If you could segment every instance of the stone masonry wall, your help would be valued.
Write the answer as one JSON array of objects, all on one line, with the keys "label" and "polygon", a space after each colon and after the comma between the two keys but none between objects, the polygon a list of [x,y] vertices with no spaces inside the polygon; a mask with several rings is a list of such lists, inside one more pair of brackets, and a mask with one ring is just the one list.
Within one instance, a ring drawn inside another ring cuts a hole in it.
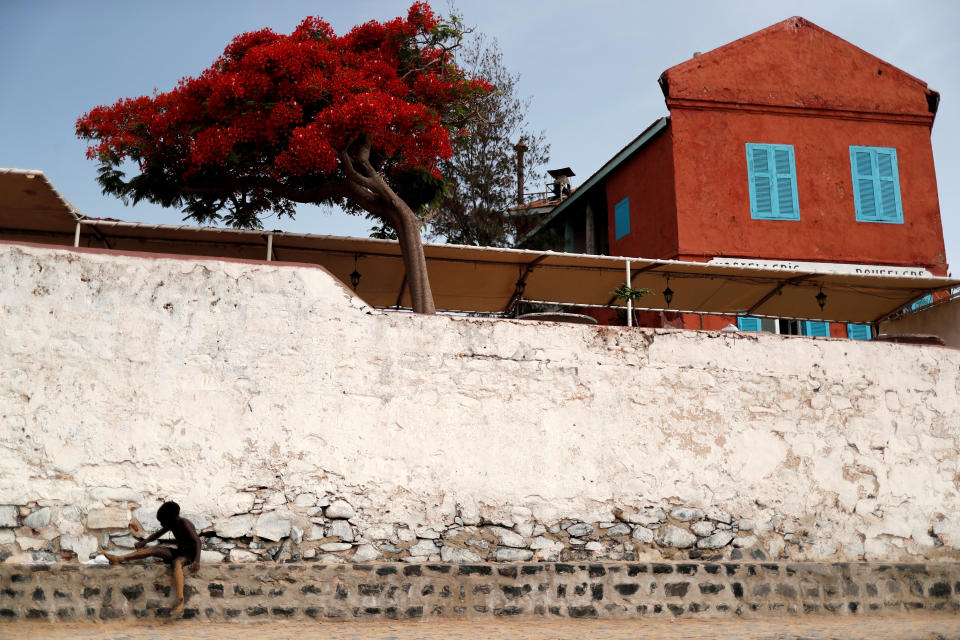
[{"label": "stone masonry wall", "polygon": [[[874,615],[960,611],[960,565],[953,563],[924,564],[726,563],[541,563],[521,564],[338,564],[225,564],[204,566],[196,575],[188,573],[185,583],[186,608],[183,617],[218,621],[257,622],[267,620],[310,619],[314,620],[534,617],[610,618],[761,617],[788,615]],[[0,623],[28,619],[54,621],[170,618],[172,600],[170,570],[160,565],[111,567],[64,565],[0,566]]]},{"label": "stone masonry wall", "polygon": [[176,499],[204,537],[204,561],[440,562],[738,560],[956,560],[960,546],[960,352],[952,349],[752,334],[661,331],[384,313],[370,309],[321,269],[286,265],[127,256],[0,243],[0,557],[11,563],[86,560],[101,550],[130,550],[137,536],[158,528],[153,513],[164,499]]}]

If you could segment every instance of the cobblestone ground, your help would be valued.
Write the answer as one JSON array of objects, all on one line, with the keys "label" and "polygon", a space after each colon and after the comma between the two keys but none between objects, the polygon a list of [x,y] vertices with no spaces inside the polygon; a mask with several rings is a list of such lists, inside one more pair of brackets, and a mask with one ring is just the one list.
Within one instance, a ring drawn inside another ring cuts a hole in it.
[{"label": "cobblestone ground", "polygon": [[576,640],[587,638],[610,640],[748,640],[779,640],[792,639],[815,640],[928,640],[960,640],[960,616],[891,616],[868,618],[814,617],[760,620],[595,621],[569,620],[392,622],[336,623],[303,622],[259,624],[202,623],[177,621],[143,624],[113,623],[54,624],[38,623],[0,624],[0,638],[11,640],[166,640],[186,638],[198,640],[304,640],[315,639],[338,640]]}]

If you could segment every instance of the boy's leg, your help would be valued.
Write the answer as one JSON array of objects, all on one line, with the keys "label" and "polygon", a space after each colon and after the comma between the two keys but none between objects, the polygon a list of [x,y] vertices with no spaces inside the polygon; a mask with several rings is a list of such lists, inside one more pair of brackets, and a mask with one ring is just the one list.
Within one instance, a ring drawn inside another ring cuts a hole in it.
[{"label": "boy's leg", "polygon": [[171,611],[171,615],[174,616],[182,614],[184,609],[184,583],[183,566],[187,563],[187,558],[180,556],[176,556],[173,560],[173,577],[176,596],[176,602],[174,607]]},{"label": "boy's leg", "polygon": [[146,547],[136,550],[131,553],[122,556],[104,552],[103,554],[111,564],[118,565],[126,561],[134,560],[149,557],[157,557],[166,560],[170,560],[172,556],[170,549],[159,546],[153,547]]}]

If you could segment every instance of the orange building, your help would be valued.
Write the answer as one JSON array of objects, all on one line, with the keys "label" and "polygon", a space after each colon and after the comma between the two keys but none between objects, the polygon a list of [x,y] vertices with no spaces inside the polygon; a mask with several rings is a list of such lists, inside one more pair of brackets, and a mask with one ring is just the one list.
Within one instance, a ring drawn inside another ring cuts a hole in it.
[{"label": "orange building", "polygon": [[[802,18],[794,17],[667,69],[658,80],[671,115],[654,123],[541,220],[540,224],[521,240],[521,246],[543,246],[545,238],[555,238],[552,248],[575,252],[668,259],[759,264],[789,269],[810,261],[827,270],[879,269],[889,273],[946,275],[947,269],[930,137],[940,95],[913,77]],[[741,318],[740,327],[825,335],[827,323],[779,323]],[[702,328],[719,328],[732,322],[730,318],[706,318]],[[671,324],[698,327],[700,318],[674,318]],[[848,328],[837,324],[828,329],[835,336],[847,336]],[[663,324],[664,315],[648,314],[650,324]]]}]

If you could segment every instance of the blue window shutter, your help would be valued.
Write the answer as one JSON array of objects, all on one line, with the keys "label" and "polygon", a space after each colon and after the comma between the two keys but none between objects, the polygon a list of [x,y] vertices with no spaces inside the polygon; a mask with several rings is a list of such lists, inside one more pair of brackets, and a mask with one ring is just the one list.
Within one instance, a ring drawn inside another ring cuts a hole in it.
[{"label": "blue window shutter", "polygon": [[761,331],[761,318],[749,317],[737,317],[738,330],[743,331]]},{"label": "blue window shutter", "polygon": [[746,143],[751,217],[755,219],[776,219],[799,220],[799,211],[793,146],[752,143]]},{"label": "blue window shutter", "polygon": [[929,305],[933,303],[933,298],[932,294],[929,294],[911,304],[907,309],[909,311],[915,310]]},{"label": "blue window shutter", "polygon": [[616,241],[630,233],[630,220],[629,197],[625,197],[615,205],[615,225]]},{"label": "blue window shutter", "polygon": [[778,211],[779,217],[790,219],[796,217],[797,208],[797,191],[795,187],[796,181],[792,147],[781,146],[774,148],[774,153],[777,187]]},{"label": "blue window shutter", "polygon": [[870,325],[866,324],[847,324],[847,332],[848,338],[855,340],[870,340],[872,336],[872,329]]},{"label": "blue window shutter", "polygon": [[804,321],[803,334],[808,336],[821,337],[830,337],[829,322],[809,321]]},{"label": "blue window shutter", "polygon": [[900,194],[896,150],[892,148],[850,146],[851,168],[854,192],[856,220],[866,222],[903,223],[902,203]]},{"label": "blue window shutter", "polygon": [[571,253],[575,251],[575,233],[572,221],[567,219],[564,229],[564,252]]},{"label": "blue window shutter", "polygon": [[773,213],[772,186],[772,178],[769,167],[769,151],[765,145],[748,145],[748,157],[750,180],[751,213],[759,217],[771,217]]},{"label": "blue window shutter", "polygon": [[854,176],[854,190],[857,219],[864,221],[875,221],[877,216],[875,187],[873,177],[873,154],[868,150],[851,147],[851,159]]}]

